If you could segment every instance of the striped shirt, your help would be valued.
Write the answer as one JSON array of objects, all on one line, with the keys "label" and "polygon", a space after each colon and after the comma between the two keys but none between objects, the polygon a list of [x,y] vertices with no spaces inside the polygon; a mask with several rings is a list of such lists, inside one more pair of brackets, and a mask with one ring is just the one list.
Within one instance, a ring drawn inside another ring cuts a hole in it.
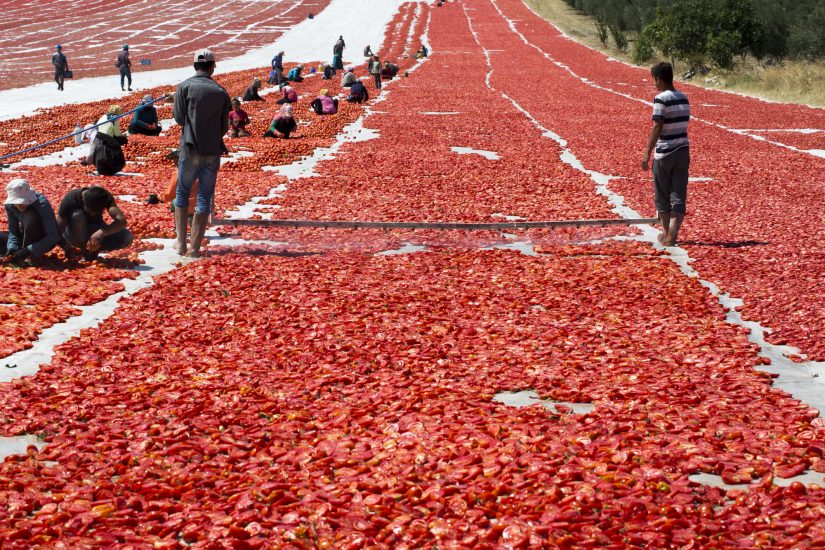
[{"label": "striped shirt", "polygon": [[662,132],[656,144],[654,155],[654,159],[661,159],[679,149],[689,146],[687,129],[690,117],[690,106],[687,96],[682,92],[675,90],[667,90],[655,96],[652,120],[664,122]]}]

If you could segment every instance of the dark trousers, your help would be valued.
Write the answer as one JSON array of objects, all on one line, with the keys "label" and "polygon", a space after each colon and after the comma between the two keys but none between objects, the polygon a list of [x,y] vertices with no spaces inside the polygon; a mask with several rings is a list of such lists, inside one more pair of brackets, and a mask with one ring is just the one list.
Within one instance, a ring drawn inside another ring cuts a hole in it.
[{"label": "dark trousers", "polygon": [[128,134],[139,134],[151,136],[157,136],[161,133],[162,129],[159,125],[153,130],[134,125],[130,125],[128,128]]},{"label": "dark trousers", "polygon": [[375,85],[377,89],[381,89],[382,87],[381,77],[381,73],[376,73],[373,75],[375,80]]},{"label": "dark trousers", "polygon": [[59,90],[63,90],[64,84],[64,80],[65,76],[63,70],[55,70],[54,75],[54,79],[57,84],[58,84],[58,88]]},{"label": "dark trousers", "polygon": [[124,86],[124,80],[128,80],[128,87],[131,88],[132,80],[131,71],[129,67],[121,66],[120,69],[120,84],[122,89]]},{"label": "dark trousers", "polygon": [[[97,252],[90,252],[86,250],[87,243],[92,235],[97,231],[106,227],[107,225],[101,222],[90,222],[84,210],[78,209],[73,211],[70,217],[69,223],[64,231],[63,238],[71,245],[82,250],[86,259],[92,259],[97,256]],[[111,251],[126,248],[132,243],[134,236],[129,230],[125,228],[115,233],[107,236],[102,239],[100,251]]]}]

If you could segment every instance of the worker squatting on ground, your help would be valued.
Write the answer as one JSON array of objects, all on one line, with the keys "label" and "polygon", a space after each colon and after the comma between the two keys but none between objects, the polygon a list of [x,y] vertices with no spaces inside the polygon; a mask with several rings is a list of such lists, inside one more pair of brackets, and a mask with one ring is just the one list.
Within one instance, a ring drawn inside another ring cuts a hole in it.
[{"label": "worker squatting on ground", "polygon": [[94,134],[88,156],[80,161],[82,165],[94,165],[99,174],[108,176],[113,175],[122,170],[125,165],[125,156],[122,151],[122,145],[127,144],[127,137],[122,134],[119,117],[123,112],[119,105],[111,105],[107,111],[97,122],[99,126]]},{"label": "worker squatting on ground", "polygon": [[[69,257],[78,249],[86,261],[95,260],[101,251],[112,251],[128,247],[132,242],[134,237],[127,227],[127,220],[117,205],[112,193],[100,186],[70,190],[62,199],[56,217],[58,230],[62,235],[64,249]],[[107,224],[102,217],[105,210],[113,221]]]},{"label": "worker squatting on ground", "polygon": [[63,91],[64,89],[64,82],[67,70],[69,72],[68,62],[66,57],[62,50],[62,45],[56,45],[56,52],[52,55],[51,62],[54,67],[54,79],[58,86],[58,90]]},{"label": "worker squatting on ground", "polygon": [[336,69],[330,64],[324,63],[322,66],[322,70],[323,74],[322,79],[326,80],[330,80],[335,77],[336,73]]},{"label": "worker squatting on ground", "polygon": [[5,211],[8,223],[8,232],[0,232],[0,253],[15,264],[21,266],[29,259],[40,259],[60,242],[60,236],[54,212],[49,202],[45,196],[34,191],[25,179],[13,179],[6,187]]},{"label": "worker squatting on ground", "polygon": [[361,103],[369,100],[369,95],[366,88],[362,82],[357,80],[350,86],[350,92],[346,100],[351,103]]},{"label": "worker squatting on ground", "polygon": [[259,90],[261,87],[261,80],[255,77],[249,87],[245,91],[242,97],[244,101],[264,101],[264,98],[259,95]]},{"label": "worker squatting on ground", "polygon": [[278,114],[274,118],[268,130],[264,132],[263,137],[271,137],[288,139],[291,133],[297,128],[297,124],[293,117],[293,108],[292,104],[286,103],[282,107]]},{"label": "worker squatting on ground", "polygon": [[131,122],[128,127],[128,134],[139,134],[152,136],[156,136],[160,134],[162,130],[160,126],[156,109],[152,104],[153,100],[152,96],[147,94],[142,99],[140,104],[134,114]]},{"label": "worker squatting on ground", "polygon": [[241,108],[241,102],[238,98],[232,99],[232,110],[229,114],[229,137],[234,138],[251,136],[246,127],[251,122],[247,112]]},{"label": "worker squatting on ground", "polygon": [[220,162],[220,154],[226,150],[222,138],[229,128],[230,98],[226,90],[212,79],[216,64],[215,56],[209,49],[195,52],[193,64],[196,74],[178,85],[175,93],[174,108],[174,119],[181,126],[179,176],[175,204],[175,218],[177,237],[176,249],[180,255],[187,254],[187,213],[189,206],[189,198],[195,179],[199,181],[196,207],[192,222],[189,255],[198,258],[212,203]]},{"label": "worker squatting on ground", "polygon": [[382,68],[381,73],[381,78],[385,80],[390,80],[396,77],[400,69],[398,65],[394,64],[389,61],[385,61]]},{"label": "worker squatting on ground", "polygon": [[354,67],[348,66],[343,76],[342,75],[341,86],[345,88],[351,87],[353,83],[357,80],[356,76],[354,72]]},{"label": "worker squatting on ground", "polygon": [[129,57],[129,45],[124,45],[116,60],[115,65],[119,70],[120,76],[120,82],[121,90],[125,92],[124,87],[125,81],[128,81],[128,91],[132,91],[132,83],[131,66],[132,64]]},{"label": "worker squatting on ground", "polygon": [[653,124],[641,165],[644,172],[649,169],[651,152],[654,156],[653,169],[655,204],[663,229],[659,237],[659,242],[665,246],[675,246],[686,211],[686,202],[690,161],[688,127],[691,109],[687,96],[673,87],[673,69],[670,63],[660,63],[651,68],[651,74],[659,94],[655,97],[652,116]]},{"label": "worker squatting on ground", "polygon": [[302,82],[303,78],[301,74],[304,68],[303,64],[299,64],[287,73],[286,80],[290,82]]},{"label": "worker squatting on ground", "polygon": [[298,100],[298,96],[297,91],[293,87],[289,85],[285,85],[282,89],[282,97],[276,101],[276,103],[282,105],[286,103],[296,103]]},{"label": "worker squatting on ground", "polygon": [[310,106],[315,113],[319,115],[323,115],[336,114],[338,110],[338,99],[331,96],[328,89],[322,89],[319,96],[314,99]]}]

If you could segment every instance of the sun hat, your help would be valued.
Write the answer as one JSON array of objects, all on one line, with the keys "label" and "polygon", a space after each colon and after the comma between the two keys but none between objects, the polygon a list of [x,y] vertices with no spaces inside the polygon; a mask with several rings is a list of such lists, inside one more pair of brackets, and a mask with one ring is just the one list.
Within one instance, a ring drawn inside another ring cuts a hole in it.
[{"label": "sun hat", "polygon": [[123,113],[122,109],[120,105],[112,105],[108,108],[107,113],[107,115],[113,116],[117,116],[122,114]]},{"label": "sun hat", "polygon": [[17,178],[10,181],[6,187],[7,195],[5,203],[7,205],[27,205],[31,204],[37,200],[36,194],[31,188],[26,180]]},{"label": "sun hat", "polygon": [[215,56],[209,49],[199,50],[199,51],[195,52],[193,61],[196,63],[201,62],[215,62]]}]

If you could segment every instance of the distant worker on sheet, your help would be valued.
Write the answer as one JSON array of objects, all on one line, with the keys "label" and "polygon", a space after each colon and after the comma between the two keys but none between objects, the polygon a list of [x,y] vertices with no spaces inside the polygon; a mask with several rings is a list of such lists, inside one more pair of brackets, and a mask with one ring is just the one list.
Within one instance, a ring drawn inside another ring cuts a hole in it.
[{"label": "distant worker on sheet", "polygon": [[247,129],[247,125],[251,122],[247,112],[241,108],[241,102],[238,98],[232,99],[232,110],[229,114],[229,137],[233,138],[246,137],[251,136]]},{"label": "distant worker on sheet", "polygon": [[129,58],[129,45],[124,45],[116,60],[115,65],[119,69],[121,90],[124,91],[124,80],[128,81],[128,91],[132,91],[131,87],[132,83],[131,66],[132,64]]},{"label": "distant worker on sheet", "polygon": [[298,95],[296,89],[289,85],[285,85],[282,90],[282,97],[276,101],[276,103],[282,105],[286,103],[294,103],[298,101]]},{"label": "distant worker on sheet", "polygon": [[54,79],[58,86],[58,90],[60,91],[64,90],[64,84],[65,74],[69,69],[67,59],[62,50],[62,45],[56,45],[56,51],[50,60],[54,67]]},{"label": "distant worker on sheet", "polygon": [[350,88],[350,93],[346,100],[351,103],[361,103],[369,100],[369,95],[366,88],[362,82],[356,80]]},{"label": "distant worker on sheet", "polygon": [[258,91],[261,86],[261,82],[259,78],[255,77],[252,82],[250,86],[246,89],[242,97],[243,101],[264,101],[264,98],[259,95]]},{"label": "distant worker on sheet", "polygon": [[352,87],[353,83],[357,81],[356,75],[354,73],[354,67],[349,66],[346,71],[342,78],[341,82],[341,86],[345,88]]},{"label": "distant worker on sheet", "polygon": [[323,115],[336,114],[338,111],[338,99],[332,97],[327,89],[322,89],[319,96],[311,103],[311,107],[316,114]]},{"label": "distant worker on sheet", "polygon": [[332,66],[337,70],[343,70],[343,51],[346,47],[345,42],[342,36],[339,36],[339,38],[336,42],[333,48],[333,57]]},{"label": "distant worker on sheet", "polygon": [[280,111],[273,120],[268,130],[263,135],[263,137],[271,137],[288,139],[291,133],[297,128],[297,124],[293,117],[293,106],[287,103],[283,105]]},{"label": "distant worker on sheet", "polygon": [[382,79],[386,80],[390,80],[396,77],[398,73],[400,68],[399,66],[388,61],[385,61],[382,69],[381,74]]},{"label": "distant worker on sheet", "polygon": [[283,77],[283,69],[284,71],[283,63],[284,51],[280,51],[272,58],[271,64],[272,72],[269,81],[270,84],[281,84]]},{"label": "distant worker on sheet", "polygon": [[301,74],[304,67],[303,64],[299,64],[289,71],[285,79],[290,82],[302,82],[303,78]]}]

